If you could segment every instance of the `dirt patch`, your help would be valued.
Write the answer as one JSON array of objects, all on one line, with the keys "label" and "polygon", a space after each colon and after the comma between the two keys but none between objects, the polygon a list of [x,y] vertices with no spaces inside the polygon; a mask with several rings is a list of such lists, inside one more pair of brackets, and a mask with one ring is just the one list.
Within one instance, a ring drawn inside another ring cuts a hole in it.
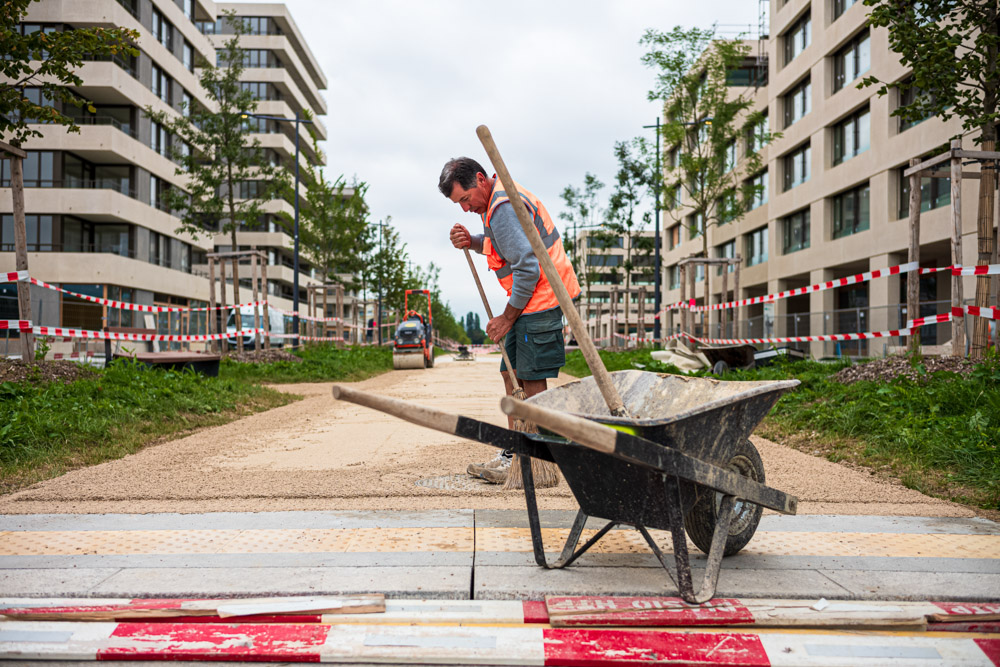
[{"label": "dirt patch", "polygon": [[[833,376],[834,380],[843,384],[851,384],[858,381],[888,382],[903,376],[917,382],[938,370],[956,373],[966,376],[972,372],[974,365],[966,359],[954,356],[925,358],[918,364],[913,364],[907,356],[891,356],[885,358],[844,368]],[[919,370],[920,364],[925,370],[924,374]]]},{"label": "dirt patch", "polygon": [[68,384],[80,379],[92,378],[96,375],[96,371],[89,367],[70,361],[39,361],[29,364],[21,360],[4,359],[0,361],[0,383],[9,382],[26,382],[39,383],[60,382]]},{"label": "dirt patch", "polygon": [[287,351],[280,349],[273,349],[269,350],[246,350],[242,353],[236,352],[232,352],[227,355],[227,358],[240,363],[265,364],[282,361],[301,362],[301,358]]}]

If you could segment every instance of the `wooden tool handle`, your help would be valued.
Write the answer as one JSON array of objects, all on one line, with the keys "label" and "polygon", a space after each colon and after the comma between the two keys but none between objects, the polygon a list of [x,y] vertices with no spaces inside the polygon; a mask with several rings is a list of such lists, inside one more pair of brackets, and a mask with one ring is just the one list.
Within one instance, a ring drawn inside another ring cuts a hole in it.
[{"label": "wooden tool handle", "polygon": [[455,434],[457,429],[458,416],[415,404],[366,392],[341,385],[334,384],[332,388],[333,397],[380,411],[421,426],[451,434]]},{"label": "wooden tool handle", "polygon": [[586,447],[605,453],[614,453],[616,446],[616,431],[608,427],[595,422],[565,413],[515,399],[508,396],[501,399],[501,409],[505,414],[541,425],[546,428]]},{"label": "wooden tool handle", "polygon": [[585,327],[551,258],[530,218],[513,180],[505,166],[489,130],[485,125],[480,125],[476,131],[498,175],[543,271],[554,292],[606,403],[612,415],[628,417],[628,413]]},{"label": "wooden tool handle", "polygon": [[[464,252],[477,286],[487,314],[489,319],[493,319],[492,311],[469,251],[467,248],[463,248]],[[505,342],[506,335],[497,342],[514,387],[517,388],[516,373],[512,365],[505,347]]]}]

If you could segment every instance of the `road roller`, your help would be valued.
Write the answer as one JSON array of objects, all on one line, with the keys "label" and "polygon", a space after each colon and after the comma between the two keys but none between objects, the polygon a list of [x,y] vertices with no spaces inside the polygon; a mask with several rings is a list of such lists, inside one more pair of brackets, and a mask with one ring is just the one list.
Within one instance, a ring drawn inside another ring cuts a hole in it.
[{"label": "road roller", "polygon": [[[393,340],[393,368],[398,370],[403,369],[419,369],[433,367],[434,361],[431,304],[430,290],[406,290],[404,298],[404,319],[398,326],[395,332]],[[427,317],[417,311],[409,309],[409,300],[411,295],[426,295],[427,303]]]}]

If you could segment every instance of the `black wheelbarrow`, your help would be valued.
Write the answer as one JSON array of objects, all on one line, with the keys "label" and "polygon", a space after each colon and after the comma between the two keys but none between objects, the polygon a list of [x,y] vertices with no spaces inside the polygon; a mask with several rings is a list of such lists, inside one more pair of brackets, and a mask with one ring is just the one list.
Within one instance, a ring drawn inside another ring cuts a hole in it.
[{"label": "black wheelbarrow", "polygon": [[[509,450],[519,454],[535,561],[544,568],[567,567],[617,525],[631,526],[639,531],[686,601],[698,604],[713,598],[723,557],[738,553],[754,535],[764,507],[786,514],[795,514],[798,499],[764,485],[764,465],[748,437],[782,394],[797,385],[798,381],[723,382],[712,378],[686,377],[630,370],[609,374],[632,418],[613,417],[592,377],[547,390],[523,402],[506,396],[500,404],[504,412],[538,424],[544,432],[530,434],[337,385],[333,386],[334,397],[369,407],[428,427]],[[529,458],[533,457],[556,462],[580,507],[559,558],[551,563],[546,559]],[[685,531],[695,545],[709,556],[700,590],[694,591]],[[671,532],[676,578],[666,557],[648,532],[653,528]],[[587,517],[605,518],[609,522],[578,549]]]}]

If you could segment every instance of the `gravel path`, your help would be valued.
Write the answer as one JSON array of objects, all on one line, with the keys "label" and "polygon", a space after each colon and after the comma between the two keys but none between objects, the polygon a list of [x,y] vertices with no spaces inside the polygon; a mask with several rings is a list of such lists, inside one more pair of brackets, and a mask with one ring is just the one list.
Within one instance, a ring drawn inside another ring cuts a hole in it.
[{"label": "gravel path", "polygon": [[[520,492],[505,492],[484,483],[471,489],[428,488],[414,483],[421,480],[463,474],[467,463],[492,458],[495,448],[418,427],[377,412],[331,399],[330,383],[282,385],[277,389],[305,396],[301,401],[148,448],[123,459],[76,471],[0,498],[0,513],[122,513],[310,510],[431,509],[440,508],[521,509],[524,501]],[[754,436],[765,465],[768,485],[800,497],[799,514],[846,514],[972,517],[973,511]],[[497,357],[479,357],[476,362],[454,362],[446,356],[433,369],[395,371],[355,384],[360,388],[505,426],[506,422],[497,405],[502,392]],[[540,506],[547,509],[575,509],[575,503],[565,484],[540,492]],[[558,383],[573,380],[568,376],[560,376]]]}]

